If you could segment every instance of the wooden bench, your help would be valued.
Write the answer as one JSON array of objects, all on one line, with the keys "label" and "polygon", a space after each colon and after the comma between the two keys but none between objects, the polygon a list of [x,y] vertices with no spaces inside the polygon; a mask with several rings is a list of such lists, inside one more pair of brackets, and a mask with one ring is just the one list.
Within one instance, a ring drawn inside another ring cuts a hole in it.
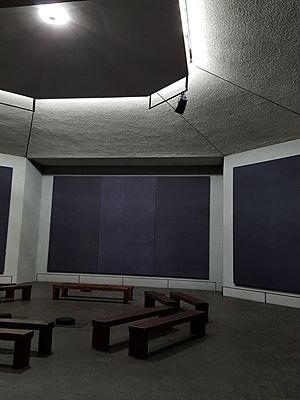
[{"label": "wooden bench", "polygon": [[144,294],[144,306],[147,307],[155,307],[155,303],[156,301],[169,307],[174,307],[175,309],[179,309],[179,302],[176,300],[170,298],[163,293],[154,291],[145,291]]},{"label": "wooden bench", "polygon": [[13,368],[18,369],[24,368],[29,366],[30,356],[31,341],[33,336],[33,331],[27,330],[4,329],[0,329],[0,340],[9,341],[15,341],[14,347],[13,358]]},{"label": "wooden bench", "polygon": [[150,318],[146,320],[138,322],[136,324],[129,326],[129,355],[138,358],[146,358],[148,354],[148,346],[149,334],[155,331],[159,331],[172,328],[173,326],[185,323],[190,321],[190,333],[200,336],[205,336],[205,312],[201,311],[191,311],[187,311],[159,318]]},{"label": "wooden bench", "polygon": [[11,284],[7,285],[1,285],[0,287],[0,291],[5,291],[6,293],[5,298],[8,299],[14,299],[14,295],[16,290],[21,290],[22,292],[22,300],[30,300],[31,298],[32,285],[30,284]]},{"label": "wooden bench", "polygon": [[92,339],[92,347],[97,350],[101,350],[104,351],[109,349],[110,335],[110,327],[123,324],[137,320],[159,315],[168,315],[174,312],[174,308],[161,306],[153,309],[145,308],[130,312],[112,316],[102,317],[99,319],[92,321],[93,328]]},{"label": "wooden bench", "polygon": [[48,322],[32,320],[14,319],[0,319],[0,328],[19,329],[26,329],[39,331],[38,352],[38,356],[46,356],[52,354],[52,339],[53,329],[55,325],[55,321]]},{"label": "wooden bench", "polygon": [[133,286],[125,285],[120,285],[98,284],[74,283],[59,283],[53,285],[53,294],[52,299],[55,300],[60,299],[60,293],[62,297],[68,297],[68,290],[70,289],[84,291],[91,291],[93,290],[104,291],[123,292],[123,302],[126,303],[133,298]]},{"label": "wooden bench", "polygon": [[184,293],[184,292],[177,291],[175,292],[170,292],[169,295],[172,299],[179,301],[181,300],[194,306],[195,306],[195,310],[204,311],[206,312],[206,322],[208,322],[208,311],[209,303],[205,302],[200,299],[193,296],[189,294]]}]

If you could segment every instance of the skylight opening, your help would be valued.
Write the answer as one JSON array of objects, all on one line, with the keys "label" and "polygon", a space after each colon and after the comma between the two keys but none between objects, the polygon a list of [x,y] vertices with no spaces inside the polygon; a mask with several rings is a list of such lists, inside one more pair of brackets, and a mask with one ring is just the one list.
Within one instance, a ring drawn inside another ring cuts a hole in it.
[{"label": "skylight opening", "polygon": [[41,19],[46,23],[53,25],[65,25],[70,19],[69,15],[65,9],[61,5],[55,4],[49,4],[47,5],[43,5],[39,7],[38,13]]}]

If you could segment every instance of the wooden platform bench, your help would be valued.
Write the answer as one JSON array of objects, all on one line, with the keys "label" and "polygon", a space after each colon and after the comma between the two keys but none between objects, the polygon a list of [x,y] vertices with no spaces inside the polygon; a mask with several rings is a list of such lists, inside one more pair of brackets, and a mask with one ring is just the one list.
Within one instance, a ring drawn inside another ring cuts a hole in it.
[{"label": "wooden platform bench", "polygon": [[175,292],[170,292],[169,295],[171,298],[180,302],[181,301],[185,302],[194,306],[195,310],[204,311],[206,312],[206,322],[208,322],[208,311],[209,303],[205,302],[198,298],[186,293],[178,291],[173,291]]},{"label": "wooden platform bench", "polygon": [[179,302],[176,300],[172,299],[165,294],[160,292],[152,291],[145,291],[144,294],[144,306],[147,307],[155,307],[155,303],[156,301],[166,306],[170,307],[174,307],[175,309],[179,309]]},{"label": "wooden platform bench", "polygon": [[129,355],[138,358],[146,358],[148,354],[148,348],[149,334],[153,332],[160,331],[167,329],[171,329],[173,326],[185,323],[190,321],[190,333],[199,336],[205,336],[205,312],[201,311],[191,311],[186,311],[159,318],[151,318],[141,321],[129,326]]},{"label": "wooden platform bench", "polygon": [[61,294],[62,297],[67,297],[69,289],[75,290],[86,291],[106,291],[119,292],[123,292],[123,302],[126,303],[133,298],[133,286],[125,285],[120,285],[98,284],[74,283],[58,283],[53,285],[53,294],[52,299],[55,300],[59,299]]},{"label": "wooden platform bench", "polygon": [[31,298],[32,285],[30,284],[11,284],[7,285],[1,285],[0,287],[0,291],[5,291],[6,293],[5,298],[8,299],[14,299],[15,291],[17,290],[21,290],[22,292],[22,300],[30,300]]},{"label": "wooden platform bench", "polygon": [[52,341],[53,329],[55,325],[55,321],[48,322],[32,320],[22,319],[0,319],[0,328],[19,329],[31,330],[35,331],[39,331],[38,350],[38,356],[49,356],[52,352]]},{"label": "wooden platform bench", "polygon": [[9,329],[0,329],[0,340],[7,341],[14,341],[13,364],[13,368],[18,369],[29,367],[30,357],[31,342],[34,332],[29,330]]},{"label": "wooden platform bench", "polygon": [[144,308],[127,313],[124,313],[112,316],[102,317],[96,320],[92,321],[93,330],[92,337],[92,347],[97,350],[105,351],[109,349],[110,337],[110,327],[125,324],[130,322],[147,318],[154,316],[165,316],[174,313],[174,308],[170,307],[160,306],[161,307],[150,308]]}]

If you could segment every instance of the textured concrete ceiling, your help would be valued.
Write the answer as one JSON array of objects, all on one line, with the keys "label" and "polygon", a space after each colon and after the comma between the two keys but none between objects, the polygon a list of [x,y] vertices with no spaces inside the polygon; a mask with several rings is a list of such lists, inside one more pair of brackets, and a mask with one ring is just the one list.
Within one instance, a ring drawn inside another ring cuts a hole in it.
[{"label": "textured concrete ceiling", "polygon": [[[229,0],[225,2],[214,0],[188,0],[192,28],[192,44],[194,65],[190,69],[190,75],[187,107],[183,117],[173,112],[177,98],[149,111],[147,106],[148,98],[77,100],[39,100],[34,115],[28,152],[28,157],[55,164],[55,159],[82,159],[158,157],[167,158],[192,158],[218,160],[225,155],[300,138],[300,80],[299,76],[300,34],[299,28],[300,2],[291,0],[283,1]],[[0,152],[25,156],[31,113],[24,110],[15,110],[9,114],[10,107],[2,105],[0,128]],[[153,103],[165,99],[184,88],[184,80],[177,85],[173,85],[158,92],[152,99]],[[0,102],[11,104],[22,101],[0,92]],[[30,103],[24,108],[30,108]]]}]

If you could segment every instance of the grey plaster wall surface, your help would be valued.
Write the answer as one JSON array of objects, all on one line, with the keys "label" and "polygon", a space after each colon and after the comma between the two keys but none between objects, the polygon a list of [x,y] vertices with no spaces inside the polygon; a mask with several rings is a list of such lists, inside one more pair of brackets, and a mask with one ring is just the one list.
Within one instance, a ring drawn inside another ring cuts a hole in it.
[{"label": "grey plaster wall surface", "polygon": [[[203,37],[194,36],[193,46],[195,56],[194,63],[208,70],[284,105],[300,113],[300,61],[299,57],[300,49],[300,4],[298,0],[231,0],[225,1],[213,0],[188,1],[192,21],[202,21],[198,31]],[[207,54],[204,58],[201,52],[204,48]],[[202,7],[198,7],[198,15],[197,8],[201,2]]]},{"label": "grey plaster wall surface", "polygon": [[[148,111],[148,98],[129,98],[124,99],[72,100],[44,100],[38,101],[29,151],[29,157],[129,157],[174,156],[219,156],[220,154],[187,123],[166,104],[157,107]],[[157,101],[162,100],[157,96]]]},{"label": "grey plaster wall surface", "polygon": [[35,280],[36,264],[38,238],[39,226],[40,206],[41,198],[42,178],[41,174],[37,171],[29,161],[26,161],[25,183],[24,190],[23,209],[21,233],[17,279],[18,282],[29,282]]},{"label": "grey plaster wall surface", "polygon": [[32,115],[30,111],[27,111],[0,104],[0,152],[3,153],[21,156],[25,155],[26,148],[30,127],[31,117]]}]

